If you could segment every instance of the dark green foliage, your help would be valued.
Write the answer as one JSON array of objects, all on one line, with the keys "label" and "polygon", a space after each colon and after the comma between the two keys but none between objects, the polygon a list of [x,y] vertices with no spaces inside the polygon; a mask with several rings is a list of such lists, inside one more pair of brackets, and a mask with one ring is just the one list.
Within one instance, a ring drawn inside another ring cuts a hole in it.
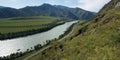
[{"label": "dark green foliage", "polygon": [[35,50],[39,50],[39,49],[43,47],[41,46],[43,45],[39,44],[35,46],[34,47]]}]

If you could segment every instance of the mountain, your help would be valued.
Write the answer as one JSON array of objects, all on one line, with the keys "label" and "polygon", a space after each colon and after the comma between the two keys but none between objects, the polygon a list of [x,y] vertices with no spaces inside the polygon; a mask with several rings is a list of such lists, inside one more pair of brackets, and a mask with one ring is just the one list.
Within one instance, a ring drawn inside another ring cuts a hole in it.
[{"label": "mountain", "polygon": [[69,8],[64,6],[56,5],[54,6],[57,8],[63,10],[66,12],[69,11],[70,12],[77,17],[79,18],[77,19],[88,19],[95,16],[96,13],[84,10],[80,8]]},{"label": "mountain", "polygon": [[52,46],[48,49],[47,49],[41,53],[29,59],[32,60],[32,59],[39,60],[120,60],[120,0],[112,0],[107,4],[106,4],[100,12],[92,19],[85,22],[80,22],[74,25],[73,28],[72,32],[68,35],[65,37],[61,39],[64,39],[56,42],[54,42],[49,46]]},{"label": "mountain", "polygon": [[71,8],[63,6],[54,5],[46,4],[46,3],[40,6],[29,6],[19,9],[10,8],[6,8],[0,9],[0,18],[7,18],[12,17],[27,16],[48,16],[61,17],[65,18],[78,19],[88,19],[93,17],[93,15],[94,17],[96,13],[88,11],[78,8]]},{"label": "mountain", "polygon": [[8,8],[4,8],[0,9],[0,18],[6,18],[13,17],[26,16],[27,14],[22,11],[12,8],[6,7]]},{"label": "mountain", "polygon": [[0,10],[1,8],[5,8],[6,7],[0,6]]}]

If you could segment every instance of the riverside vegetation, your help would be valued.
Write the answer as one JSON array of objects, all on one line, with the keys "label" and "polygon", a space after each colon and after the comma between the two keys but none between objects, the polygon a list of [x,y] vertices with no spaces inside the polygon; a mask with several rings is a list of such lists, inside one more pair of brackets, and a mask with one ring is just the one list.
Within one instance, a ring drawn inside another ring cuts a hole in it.
[{"label": "riverside vegetation", "polygon": [[92,19],[88,21],[81,24],[82,23],[77,23],[74,27],[72,33],[68,34],[70,35],[66,37],[61,41],[56,41],[51,43],[52,46],[48,49],[47,49],[41,53],[38,54],[27,60],[120,60],[120,6],[116,7],[115,7],[118,2],[120,2],[120,0],[112,0],[106,5],[105,6],[101,11]]},{"label": "riverside vegetation", "polygon": [[[31,55],[33,53],[37,52],[43,48],[50,45],[51,43],[61,39],[62,38],[66,35],[72,30],[74,25],[76,25],[74,24],[76,23],[72,24],[72,26],[71,26],[66,30],[68,31],[64,31],[66,32],[58,37],[60,38],[56,38],[51,40],[46,40],[46,43],[42,45],[40,44],[38,44],[33,47],[30,48],[32,49],[28,49],[24,52],[19,52],[13,53],[7,56],[0,57],[0,60],[23,60],[23,58],[25,58],[27,56]],[[82,21],[81,20],[81,22],[82,22]]]},{"label": "riverside vegetation", "polygon": [[44,16],[37,16],[33,17],[25,17],[11,18],[0,19],[0,40],[2,40],[14,38],[26,36],[42,32],[44,32],[53,28],[53,27],[66,23],[64,22],[72,21],[72,18],[71,20],[69,19],[59,18]]}]

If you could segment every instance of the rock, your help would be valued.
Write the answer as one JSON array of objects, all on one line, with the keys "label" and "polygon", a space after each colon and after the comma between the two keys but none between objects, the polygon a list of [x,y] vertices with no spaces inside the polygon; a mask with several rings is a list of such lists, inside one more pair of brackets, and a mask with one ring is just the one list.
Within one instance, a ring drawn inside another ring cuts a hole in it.
[{"label": "rock", "polygon": [[117,30],[120,30],[120,27],[118,27]]},{"label": "rock", "polygon": [[119,7],[120,6],[120,2],[119,1],[115,7]]},{"label": "rock", "polygon": [[16,51],[20,51],[20,49],[19,49]]}]

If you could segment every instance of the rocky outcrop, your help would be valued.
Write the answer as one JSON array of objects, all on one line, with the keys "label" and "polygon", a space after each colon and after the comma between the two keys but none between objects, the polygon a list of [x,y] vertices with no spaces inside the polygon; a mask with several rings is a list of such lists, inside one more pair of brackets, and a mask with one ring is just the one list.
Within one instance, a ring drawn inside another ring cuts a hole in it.
[{"label": "rocky outcrop", "polygon": [[118,2],[115,7],[119,7],[120,6],[120,2]]}]

